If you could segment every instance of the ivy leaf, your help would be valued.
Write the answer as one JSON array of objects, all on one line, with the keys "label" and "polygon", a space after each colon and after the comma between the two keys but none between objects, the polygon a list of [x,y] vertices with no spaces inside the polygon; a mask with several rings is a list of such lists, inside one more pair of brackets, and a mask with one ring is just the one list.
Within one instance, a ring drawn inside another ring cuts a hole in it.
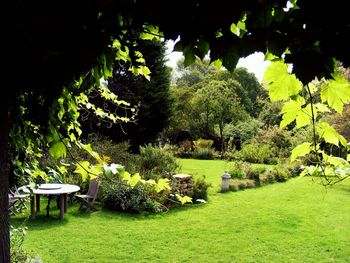
[{"label": "ivy leaf", "polygon": [[350,163],[350,154],[348,154],[347,157],[347,161],[349,161]]},{"label": "ivy leaf", "polygon": [[64,158],[66,157],[66,153],[67,151],[66,147],[63,142],[59,141],[54,143],[50,146],[49,151],[50,155],[55,159]]},{"label": "ivy leaf", "polygon": [[297,95],[302,88],[302,83],[298,80],[294,74],[290,74],[286,64],[280,61],[276,61],[271,63],[271,64],[267,69],[264,76],[263,81],[269,83],[268,88],[271,101],[286,100],[291,96]]},{"label": "ivy leaf", "polygon": [[324,140],[328,143],[335,144],[333,145],[339,146],[339,142],[344,146],[346,147],[347,143],[345,138],[343,136],[336,132],[336,130],[327,123],[326,122],[322,122],[318,125],[317,130],[317,131],[320,137],[324,138]]},{"label": "ivy leaf", "polygon": [[342,114],[343,106],[344,104],[350,102],[350,86],[349,82],[345,79],[345,77],[338,73],[338,74],[333,75],[334,80],[329,80],[327,85],[326,83],[322,86],[321,95],[322,102],[326,102],[327,100],[328,105],[338,112]]},{"label": "ivy leaf", "polygon": [[295,161],[298,157],[300,157],[305,156],[305,155],[310,153],[311,149],[311,143],[309,143],[305,142],[295,147],[292,151],[291,158],[291,162]]},{"label": "ivy leaf", "polygon": [[282,115],[283,113],[282,120],[280,124],[282,128],[287,126],[289,124],[295,120],[296,120],[297,128],[301,128],[302,127],[310,124],[311,122],[311,106],[309,105],[303,108],[302,106],[304,105],[305,101],[303,98],[299,97],[298,98],[297,100],[291,100],[285,103],[281,111]]},{"label": "ivy leaf", "polygon": [[76,163],[76,168],[74,172],[75,173],[80,174],[82,178],[82,181],[86,181],[88,178],[88,172],[90,164],[88,161],[81,161],[80,163],[79,161],[77,165]]}]

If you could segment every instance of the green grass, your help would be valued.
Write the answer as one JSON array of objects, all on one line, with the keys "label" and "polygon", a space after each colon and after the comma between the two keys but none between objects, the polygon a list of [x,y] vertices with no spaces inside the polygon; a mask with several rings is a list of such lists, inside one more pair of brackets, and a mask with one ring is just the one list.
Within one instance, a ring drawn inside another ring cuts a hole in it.
[{"label": "green grass", "polygon": [[[40,217],[27,223],[29,230],[25,240],[25,247],[40,254],[45,262],[299,262],[350,262],[350,181],[343,182],[328,190],[308,178],[297,178],[284,183],[274,184],[256,189],[212,195],[206,205],[185,207],[173,210],[165,214],[153,215],[131,215],[99,209],[92,213],[79,213],[76,206],[70,208],[63,222],[53,218]],[[214,184],[222,172],[222,163],[217,161],[194,161],[191,168],[191,160],[183,160],[183,172],[198,171],[205,174]],[[11,222],[17,225],[23,220],[14,218]],[[214,165],[221,168],[215,171]]]}]

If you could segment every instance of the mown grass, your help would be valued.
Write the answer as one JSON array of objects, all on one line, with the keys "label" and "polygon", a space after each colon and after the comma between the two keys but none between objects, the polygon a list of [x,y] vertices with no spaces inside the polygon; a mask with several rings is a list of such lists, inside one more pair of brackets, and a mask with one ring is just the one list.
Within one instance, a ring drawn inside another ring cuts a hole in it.
[{"label": "mown grass", "polygon": [[[350,262],[350,181],[343,182],[331,188],[327,189],[308,178],[296,178],[284,183],[273,184],[261,188],[211,195],[208,203],[204,205],[189,206],[173,210],[165,214],[151,215],[131,215],[100,209],[92,213],[79,213],[76,206],[70,207],[64,220],[60,221],[53,217],[47,218],[43,216],[27,222],[29,230],[25,240],[25,247],[40,254],[45,262],[318,262]],[[190,160],[184,160],[183,165],[184,172],[202,171],[212,183],[218,182],[216,176],[221,176],[222,170],[215,170],[212,166],[223,165],[216,161],[195,161],[192,168]],[[17,225],[22,222],[23,218],[13,218],[11,222]]]}]

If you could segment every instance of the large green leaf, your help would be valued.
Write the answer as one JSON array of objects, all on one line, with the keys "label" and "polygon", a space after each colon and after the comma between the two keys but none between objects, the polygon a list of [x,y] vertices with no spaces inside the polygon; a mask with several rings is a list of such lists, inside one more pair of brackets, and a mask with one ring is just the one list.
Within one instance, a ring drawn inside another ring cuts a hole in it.
[{"label": "large green leaf", "polygon": [[283,113],[282,120],[280,124],[282,128],[287,126],[289,124],[295,120],[296,120],[297,128],[301,128],[302,127],[310,124],[311,122],[311,105],[306,105],[306,107],[303,107],[305,100],[300,97],[296,100],[291,100],[285,103],[281,111],[282,115]]},{"label": "large green leaf", "polygon": [[137,183],[141,181],[141,175],[140,177],[139,173],[134,174],[131,178],[130,183],[129,181],[129,185],[133,188],[137,185]]},{"label": "large green leaf", "polygon": [[177,199],[181,202],[182,205],[186,203],[190,203],[192,202],[192,198],[187,196],[182,196],[184,197],[180,196],[182,195],[176,194]]},{"label": "large green leaf", "polygon": [[208,42],[203,40],[200,40],[197,46],[197,53],[200,59],[202,59],[207,55],[209,51],[209,47],[210,47]]},{"label": "large green leaf", "polygon": [[326,154],[326,152],[325,154],[323,151],[322,156],[325,162],[329,163],[329,164],[337,166],[341,166],[348,163],[347,162],[345,159],[338,157],[331,156]]},{"label": "large green leaf", "polygon": [[157,183],[156,188],[156,192],[158,192],[158,193],[162,191],[163,190],[171,190],[170,183],[169,179],[165,178],[161,178]]},{"label": "large green leaf", "polygon": [[344,146],[346,147],[347,143],[345,138],[343,136],[336,132],[336,130],[327,123],[326,122],[322,122],[318,125],[317,130],[317,131],[320,137],[324,138],[324,140],[328,143],[335,144],[333,145],[339,146],[339,142]]},{"label": "large green leaf", "polygon": [[143,26],[145,31],[140,34],[140,38],[144,40],[154,40],[152,39],[160,40],[163,35],[163,33],[161,32],[159,32],[159,27],[149,24]]},{"label": "large green leaf", "polygon": [[334,109],[338,112],[341,113],[343,109],[343,105],[350,102],[350,85],[348,81],[342,75],[338,74],[337,74],[333,76],[335,80],[329,80],[327,84],[322,85],[321,96],[322,102],[326,102],[327,100],[328,105]]},{"label": "large green leaf", "polygon": [[310,153],[311,149],[311,143],[309,143],[305,142],[297,146],[292,150],[291,159],[292,162],[296,160],[299,157],[305,156],[305,155]]},{"label": "large green leaf", "polygon": [[91,146],[91,144],[86,144],[80,143],[79,146],[80,144],[81,148],[88,152],[91,156],[98,160],[100,159],[100,157],[98,153],[94,151],[93,150]]},{"label": "large green leaf", "polygon": [[90,164],[88,161],[82,161],[77,163],[76,168],[74,172],[75,173],[80,174],[82,178],[83,181],[86,181],[88,178],[88,172]]},{"label": "large green leaf", "polygon": [[54,143],[50,146],[49,151],[50,155],[55,159],[64,158],[66,157],[66,153],[67,151],[66,147],[63,142],[59,141]]},{"label": "large green leaf", "polygon": [[271,64],[267,69],[264,76],[263,81],[269,83],[268,87],[270,99],[273,101],[286,100],[293,95],[297,95],[302,88],[302,83],[297,79],[295,75],[288,72],[288,68],[286,64],[280,61],[276,61],[271,63]]},{"label": "large green leaf", "polygon": [[195,56],[193,52],[192,46],[190,45],[186,46],[183,50],[184,58],[185,56],[184,62],[184,66],[186,67],[194,63],[195,61]]}]

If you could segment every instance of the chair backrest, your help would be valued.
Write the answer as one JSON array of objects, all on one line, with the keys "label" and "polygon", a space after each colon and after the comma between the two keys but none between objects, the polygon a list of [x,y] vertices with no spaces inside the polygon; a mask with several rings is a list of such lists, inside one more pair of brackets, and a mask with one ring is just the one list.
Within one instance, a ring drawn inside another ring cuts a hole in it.
[{"label": "chair backrest", "polygon": [[14,195],[12,192],[8,194],[9,202],[9,207],[11,207],[18,199],[14,197]]},{"label": "chair backrest", "polygon": [[96,180],[91,180],[90,183],[89,188],[87,194],[89,196],[93,197],[94,200],[97,196],[99,186],[99,182]]}]

